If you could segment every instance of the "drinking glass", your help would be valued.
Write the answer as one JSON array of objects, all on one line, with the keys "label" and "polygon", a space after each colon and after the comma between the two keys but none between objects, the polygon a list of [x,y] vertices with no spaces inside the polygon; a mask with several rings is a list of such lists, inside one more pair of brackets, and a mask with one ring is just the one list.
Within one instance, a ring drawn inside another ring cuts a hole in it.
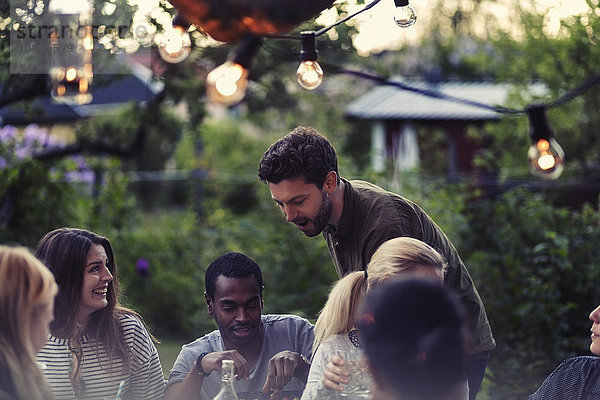
[{"label": "drinking glass", "polygon": [[357,348],[352,350],[340,350],[336,353],[344,359],[344,367],[349,374],[349,383],[344,386],[344,390],[338,394],[346,400],[355,399],[365,399],[371,397],[372,379],[368,370],[364,354],[360,349]]}]

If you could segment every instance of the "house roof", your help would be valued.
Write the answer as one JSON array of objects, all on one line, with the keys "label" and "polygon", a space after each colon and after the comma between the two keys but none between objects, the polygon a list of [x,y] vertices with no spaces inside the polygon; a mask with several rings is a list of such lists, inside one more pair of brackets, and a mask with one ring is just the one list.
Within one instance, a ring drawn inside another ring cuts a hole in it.
[{"label": "house roof", "polygon": [[151,70],[131,60],[125,60],[132,73],[108,76],[104,75],[96,76],[90,90],[93,96],[92,102],[82,105],[61,103],[53,101],[50,95],[40,96],[33,99],[31,104],[25,109],[21,103],[7,106],[0,109],[0,125],[8,124],[13,125],[23,125],[31,123],[45,123],[74,121],[83,118],[113,113],[130,102],[134,101],[143,104],[154,97],[161,87],[152,81]]},{"label": "house roof", "polygon": [[[346,109],[346,116],[362,119],[381,120],[393,119],[416,120],[460,120],[476,121],[497,120],[503,116],[496,111],[447,99],[432,97],[416,92],[389,85],[381,85],[374,88],[350,103]],[[514,86],[482,81],[449,81],[437,83],[433,83],[421,80],[409,80],[397,77],[391,80],[419,90],[425,90],[439,93],[443,96],[447,96],[492,106],[499,106],[505,103]]]}]

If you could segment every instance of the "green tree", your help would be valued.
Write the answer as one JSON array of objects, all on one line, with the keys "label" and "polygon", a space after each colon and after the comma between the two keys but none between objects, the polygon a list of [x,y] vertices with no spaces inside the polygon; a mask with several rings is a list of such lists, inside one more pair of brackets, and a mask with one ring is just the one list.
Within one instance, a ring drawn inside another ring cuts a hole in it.
[{"label": "green tree", "polygon": [[[549,105],[548,116],[556,138],[565,150],[567,162],[565,176],[577,176],[594,174],[600,148],[595,128],[600,121],[597,111],[600,91],[600,85],[591,86],[566,103],[556,104],[552,103],[595,77],[597,84],[599,72],[596,61],[600,55],[597,41],[600,28],[599,5],[597,1],[588,1],[589,9],[581,14],[563,19],[557,33],[548,32],[545,15],[536,10],[532,3],[527,2],[515,7],[516,25],[491,24],[487,28],[486,35],[472,38],[473,46],[471,52],[459,54],[459,65],[467,71],[477,71],[500,82],[514,82],[520,89],[510,101],[509,106],[519,109],[532,102],[544,102]],[[524,175],[523,162],[528,144],[527,118],[517,118],[508,116],[501,124],[488,126],[485,135],[491,144],[482,154],[481,164],[492,163],[492,168],[500,169],[504,176]],[[530,85],[535,81],[540,82],[546,89],[545,93],[532,93]],[[461,49],[454,47],[451,51],[456,52]],[[453,47],[451,43],[443,47]]]}]

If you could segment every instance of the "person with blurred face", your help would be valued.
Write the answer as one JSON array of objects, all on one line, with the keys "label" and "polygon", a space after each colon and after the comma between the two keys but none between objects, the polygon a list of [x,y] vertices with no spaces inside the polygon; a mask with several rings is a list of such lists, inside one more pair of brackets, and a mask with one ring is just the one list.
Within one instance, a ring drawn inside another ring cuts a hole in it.
[{"label": "person with blurred face", "polygon": [[51,391],[43,375],[39,365],[35,360],[35,356],[45,344],[48,338],[49,326],[53,318],[54,298],[58,289],[52,273],[25,247],[10,247],[0,245],[0,322],[0,399],[29,400],[47,400],[52,399]]},{"label": "person with blurred face", "polygon": [[483,303],[467,269],[455,248],[446,235],[418,205],[403,197],[365,181],[344,179],[339,175],[336,150],[328,140],[313,128],[300,126],[275,142],[267,149],[259,163],[258,176],[263,183],[267,184],[274,202],[281,211],[287,222],[294,224],[304,235],[311,237],[322,234],[326,241],[331,258],[339,278],[355,271],[363,271],[379,246],[386,241],[398,237],[410,237],[423,241],[440,252],[449,263],[444,283],[456,292],[469,314],[468,318],[472,339],[468,369],[470,393],[470,400],[474,400],[483,379],[491,350],[495,348],[495,342]]},{"label": "person with blurred face", "polygon": [[[313,400],[336,397],[335,391],[343,392],[349,381],[349,376],[344,359],[337,354],[340,350],[347,351],[360,348],[360,333],[356,327],[356,318],[363,303],[366,293],[392,280],[413,277],[422,277],[442,286],[447,265],[442,255],[430,246],[419,240],[407,237],[401,237],[387,240],[376,250],[365,272],[352,272],[335,283],[330,292],[326,303],[320,313],[315,326],[315,351],[307,384],[301,400]],[[464,381],[464,393],[469,394]]]},{"label": "person with blurred face", "polygon": [[312,343],[314,339],[313,326],[305,319],[291,315],[262,315],[263,303],[263,285],[262,274],[258,264],[242,253],[230,252],[217,257],[208,267],[205,274],[205,298],[209,315],[214,317],[218,329],[188,344],[184,345],[170,373],[165,396],[166,400],[191,400],[195,399],[212,400],[218,393],[221,387],[220,373],[223,360],[233,360],[237,377],[234,387],[240,398],[257,398],[262,393],[271,393],[272,398],[280,397],[286,391],[299,393],[303,390],[310,365],[308,359],[311,355]]},{"label": "person with blurred face", "polygon": [[566,359],[549,375],[535,393],[529,396],[529,400],[560,400],[564,399],[573,400],[595,400],[600,398],[600,356],[600,322],[600,305],[590,313],[589,318],[592,322],[591,330],[591,339],[590,350],[593,356],[579,356]]},{"label": "person with blurred face", "polygon": [[118,392],[123,399],[161,399],[164,393],[164,378],[157,350],[141,316],[134,311],[120,305],[117,269],[112,247],[108,239],[83,229],[60,228],[47,233],[37,244],[35,255],[47,265],[54,275],[60,289],[55,301],[55,318],[50,327],[51,335],[37,357],[38,361],[46,365],[44,373],[50,384],[55,399],[96,399],[115,398]]},{"label": "person with blurred face", "polygon": [[367,294],[364,307],[358,319],[358,328],[361,334],[360,341],[365,350],[368,367],[374,381],[373,400],[465,400],[469,394],[465,391],[467,352],[469,337],[465,324],[464,312],[454,293],[433,280],[416,277],[401,280],[389,280]]}]

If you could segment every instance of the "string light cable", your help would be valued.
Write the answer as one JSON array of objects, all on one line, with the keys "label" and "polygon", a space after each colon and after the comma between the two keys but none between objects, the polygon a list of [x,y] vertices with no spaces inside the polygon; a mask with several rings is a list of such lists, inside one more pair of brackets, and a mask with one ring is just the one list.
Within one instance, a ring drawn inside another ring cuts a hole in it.
[{"label": "string light cable", "polygon": [[412,86],[404,83],[359,71],[350,70],[324,64],[329,69],[333,72],[351,75],[370,80],[383,85],[387,85],[429,97],[467,105],[484,109],[498,113],[511,115],[526,114],[529,120],[531,145],[528,151],[529,169],[535,176],[549,180],[557,179],[561,174],[564,168],[565,156],[563,149],[555,139],[551,128],[547,120],[546,113],[547,109],[560,106],[582,94],[594,86],[600,83],[600,73],[588,79],[579,86],[565,93],[550,103],[536,103],[527,105],[524,109],[516,109],[493,105],[453,96],[438,91]]},{"label": "string light cable", "polygon": [[[551,180],[557,179],[561,174],[564,168],[564,161],[565,157],[563,149],[553,137],[553,132],[547,120],[546,113],[547,109],[560,106],[579,96],[594,86],[600,83],[600,74],[594,76],[575,88],[566,92],[558,98],[551,102],[530,104],[523,109],[518,109],[484,103],[447,94],[437,90],[419,87],[365,72],[343,68],[336,65],[322,63],[327,71],[336,74],[346,74],[369,80],[381,85],[386,85],[432,98],[439,99],[483,109],[497,113],[509,115],[517,115],[526,114],[529,120],[531,145],[528,151],[529,169],[534,175],[544,179]],[[263,46],[270,51],[275,53],[275,49]],[[289,55],[281,58],[290,59]]]},{"label": "string light cable", "polygon": [[[335,65],[321,64],[317,63],[318,53],[316,46],[316,38],[362,13],[377,5],[382,0],[373,0],[363,8],[340,19],[329,25],[315,31],[304,31],[297,35],[251,35],[243,41],[237,53],[229,63],[236,65],[236,74],[221,72],[218,79],[207,79],[207,87],[212,88],[212,95],[209,91],[209,97],[228,106],[235,105],[244,98],[250,61],[259,47],[268,48],[262,39],[280,39],[297,40],[301,42],[300,63],[296,73],[299,85],[308,90],[315,90],[323,81],[323,68],[335,74],[346,74],[373,81],[381,85],[391,86],[425,96],[479,108],[502,114],[512,115],[527,114],[530,124],[530,136],[532,143],[528,153],[531,172],[546,179],[556,179],[563,170],[564,153],[554,138],[546,117],[546,110],[563,104],[577,97],[600,82],[600,74],[587,80],[577,88],[568,91],[554,101],[547,103],[530,104],[523,109],[516,109],[497,105],[493,105],[454,96],[432,89],[419,87],[365,72],[347,69]],[[410,27],[416,20],[416,13],[407,0],[393,0],[397,8],[393,19],[401,27]],[[238,64],[235,61],[241,53],[246,63]],[[230,93],[224,95],[218,87],[226,88]],[[239,80],[233,83],[233,74]],[[229,79],[226,85],[220,82]],[[212,71],[208,77],[215,75]]]},{"label": "string light cable", "polygon": [[[364,7],[359,10],[344,17],[336,21],[330,25],[324,27],[316,31],[315,32],[315,36],[320,36],[322,35],[331,29],[342,24],[360,14],[370,9],[382,1],[380,0],[374,0],[368,4]],[[301,40],[301,37],[293,35],[266,35],[263,37],[274,39],[290,39]]]},{"label": "string light cable", "polygon": [[[526,109],[516,109],[500,106],[492,105],[449,95],[436,90],[420,88],[379,76],[365,72],[347,69],[332,64],[320,63],[333,73],[351,75],[376,82],[380,84],[397,87],[400,89],[409,91],[426,96],[472,106],[503,114],[526,114]],[[342,24],[377,5],[382,0],[374,0],[362,8],[340,19],[329,25],[315,31],[304,31],[299,35],[263,35],[263,39],[282,39],[295,40],[303,42],[307,42],[307,34],[314,38],[322,35],[333,28]],[[600,74],[599,74],[587,80],[580,86],[567,92],[552,102],[545,105],[547,109],[561,105],[577,97],[590,88],[600,83]],[[410,5],[407,0],[394,0],[396,6],[401,7]],[[267,47],[263,41],[262,47],[273,53],[277,50]],[[291,57],[286,55],[282,57],[289,60]]]},{"label": "string light cable", "polygon": [[[240,53],[244,53],[249,41],[258,43],[251,52],[250,58],[253,56],[263,39],[287,39],[301,41],[300,64],[296,71],[297,83],[306,90],[313,90],[320,86],[323,80],[323,71],[317,60],[318,56],[318,51],[316,47],[316,38],[324,34],[331,29],[376,6],[382,0],[374,0],[362,8],[335,22],[316,31],[304,31],[297,35],[286,35],[266,34],[262,35],[248,34],[231,58],[236,58]],[[230,107],[235,106],[245,98],[250,60],[244,65],[237,64],[230,60],[209,73],[207,77],[207,93],[210,100],[215,103]],[[413,25],[416,20],[416,15],[408,0],[394,0],[398,10],[403,10],[404,16],[401,22],[395,17],[396,24],[404,28]]]}]

